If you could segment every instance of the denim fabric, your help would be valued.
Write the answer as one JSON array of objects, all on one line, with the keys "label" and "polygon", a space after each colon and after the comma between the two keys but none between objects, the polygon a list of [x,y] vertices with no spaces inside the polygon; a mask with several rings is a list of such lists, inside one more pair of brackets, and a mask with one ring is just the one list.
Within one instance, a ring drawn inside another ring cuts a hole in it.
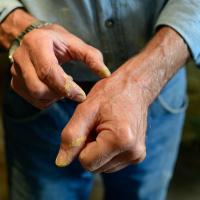
[{"label": "denim fabric", "polygon": [[[60,144],[60,135],[62,130],[72,115],[77,104],[68,100],[63,100],[54,104],[48,109],[44,111],[40,111],[34,108],[13,92],[8,90],[4,102],[4,118],[5,134],[9,176],[10,200],[83,200],[88,199],[91,190],[93,178],[92,174],[83,169],[77,160],[67,167],[62,169],[56,167],[54,163]],[[111,174],[102,174],[105,188],[105,199],[110,200],[164,200],[165,198],[169,182],[171,178],[178,150],[184,118],[184,112],[187,104],[186,97],[186,87],[185,70],[183,67],[168,83],[159,96],[149,108],[148,119],[148,127],[146,140],[147,150],[147,156],[144,162],[140,164],[130,166],[118,172]],[[21,106],[19,110],[18,104]]]}]

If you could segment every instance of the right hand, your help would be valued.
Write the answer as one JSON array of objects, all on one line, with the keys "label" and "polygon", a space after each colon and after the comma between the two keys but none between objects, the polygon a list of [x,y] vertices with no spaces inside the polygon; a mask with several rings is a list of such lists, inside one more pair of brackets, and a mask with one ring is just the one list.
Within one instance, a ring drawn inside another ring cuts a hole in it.
[{"label": "right hand", "polygon": [[86,97],[84,92],[73,80],[70,76],[65,73],[60,64],[73,60],[78,60],[84,62],[91,70],[102,78],[110,76],[110,72],[103,62],[103,57],[100,51],[93,47],[83,42],[83,41],[72,34],[59,25],[52,24],[32,31],[25,35],[20,46],[16,50],[13,55],[14,62],[11,68],[12,79],[11,82],[11,86],[14,91],[25,99],[30,103],[39,109],[43,109],[49,106],[54,102],[64,97],[80,102],[84,101]]}]

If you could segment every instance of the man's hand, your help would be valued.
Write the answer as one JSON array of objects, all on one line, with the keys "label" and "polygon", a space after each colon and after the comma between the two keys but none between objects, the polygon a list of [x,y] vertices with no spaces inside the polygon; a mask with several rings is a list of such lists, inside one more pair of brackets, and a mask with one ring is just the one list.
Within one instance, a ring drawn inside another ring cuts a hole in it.
[{"label": "man's hand", "polygon": [[121,71],[114,74],[109,78],[101,81],[96,84],[87,97],[87,100],[78,106],[72,118],[63,131],[62,136],[62,141],[61,150],[56,162],[58,166],[66,165],[78,154],[84,143],[83,142],[88,137],[96,139],[88,143],[81,152],[79,158],[83,166],[90,171],[101,172],[112,172],[120,169],[131,163],[136,163],[142,161],[145,157],[146,153],[145,148],[145,136],[147,120],[147,114],[148,104],[144,95],[146,93],[140,85],[136,84],[130,84],[127,78],[128,74],[121,73]]},{"label": "man's hand", "polygon": [[11,86],[18,94],[22,96],[28,101],[37,107],[42,108],[47,107],[55,101],[63,97],[66,97],[76,101],[81,102],[86,98],[84,91],[72,80],[72,78],[65,73],[60,65],[71,60],[80,60],[87,64],[90,69],[101,77],[106,77],[110,75],[109,71],[104,64],[102,54],[96,49],[88,45],[78,38],[67,31],[59,25],[50,25],[45,27],[31,31],[30,33],[26,34],[19,48],[18,47],[13,56],[14,62],[11,69],[12,77]]},{"label": "man's hand", "polygon": [[[83,62],[96,74],[103,78],[107,77],[111,74],[103,61],[103,57],[100,51],[87,44],[60,26],[53,24],[32,31],[26,34],[23,39],[21,45],[17,49],[13,55],[14,63],[11,68],[12,77],[11,84],[12,89],[29,102],[40,109],[47,107],[57,100],[64,97],[80,102],[84,101],[86,96],[83,90],[74,82],[70,76],[65,73],[60,65],[71,60],[78,60]],[[5,26],[6,21],[1,27],[9,27]],[[11,21],[8,16],[8,22]]]},{"label": "man's hand", "polygon": [[78,154],[81,164],[88,170],[94,172],[115,172],[127,166],[132,163],[133,164],[140,162],[146,157],[145,137],[147,122],[147,115],[148,107],[151,102],[150,96],[151,96],[150,92],[140,81],[136,81],[138,77],[131,76],[128,68],[137,66],[144,59],[138,58],[131,59],[127,62],[108,78],[100,81],[94,86],[88,95],[86,100],[77,107],[74,114],[69,122],[63,130],[62,135],[62,142],[60,151],[56,160],[56,164],[61,167],[68,165]]},{"label": "man's hand", "polygon": [[142,52],[127,62],[108,78],[102,80],[96,84],[87,97],[86,101],[79,105],[71,119],[62,132],[62,141],[60,150],[56,160],[57,166],[66,166],[78,155],[81,163],[87,170],[94,172],[114,172],[123,168],[132,163],[136,163],[140,162],[144,159],[146,154],[145,143],[145,137],[147,122],[147,114],[149,106],[159,93],[162,88],[169,79],[180,67],[185,62],[189,55],[187,47],[181,37],[175,31],[170,28],[162,28],[150,42]]}]

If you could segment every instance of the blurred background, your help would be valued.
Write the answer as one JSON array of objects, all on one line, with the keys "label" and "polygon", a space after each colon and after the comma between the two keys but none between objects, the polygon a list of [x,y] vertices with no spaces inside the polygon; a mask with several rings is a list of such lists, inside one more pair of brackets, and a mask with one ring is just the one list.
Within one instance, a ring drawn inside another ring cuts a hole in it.
[{"label": "blurred background", "polygon": [[[188,87],[189,99],[190,99],[183,136],[180,150],[175,172],[174,176],[169,189],[168,200],[200,200],[200,161],[199,157],[200,153],[200,71],[195,67],[193,63],[189,63],[187,67],[189,84]],[[0,107],[0,200],[7,200],[6,174],[5,162],[4,151],[3,132],[2,121],[1,115],[2,107]],[[97,176],[96,179],[92,195],[91,196],[91,200],[101,200],[102,198],[103,190],[100,177]],[[0,54],[0,96],[2,96],[2,82],[5,70],[8,66],[7,55],[5,54]]]}]

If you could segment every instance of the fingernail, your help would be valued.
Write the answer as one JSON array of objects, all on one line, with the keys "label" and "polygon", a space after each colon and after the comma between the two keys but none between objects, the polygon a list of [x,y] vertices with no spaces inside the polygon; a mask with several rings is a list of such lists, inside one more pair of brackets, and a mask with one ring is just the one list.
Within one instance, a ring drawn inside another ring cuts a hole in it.
[{"label": "fingernail", "polygon": [[72,98],[76,101],[79,102],[83,102],[86,98],[86,97],[85,93],[80,93],[76,95]]},{"label": "fingernail", "polygon": [[110,76],[111,74],[111,73],[107,67],[108,66],[103,66],[101,69],[100,73],[99,71],[99,75],[101,78],[105,78]]},{"label": "fingernail", "polygon": [[70,164],[71,161],[69,157],[69,153],[68,152],[63,150],[64,149],[60,149],[59,153],[58,154],[55,162],[58,167],[64,167]]},{"label": "fingernail", "polygon": [[65,85],[65,89],[68,97],[69,96],[71,95],[71,90],[73,89],[74,85],[72,81],[66,81]]},{"label": "fingernail", "polygon": [[77,85],[72,81],[67,81],[65,85],[65,89],[66,91],[67,97],[74,100],[78,102],[82,102],[86,99],[86,95],[84,91]]},{"label": "fingernail", "polygon": [[72,81],[73,87],[72,99],[78,102],[82,102],[86,99],[86,95],[84,91],[76,84],[73,82]]}]

